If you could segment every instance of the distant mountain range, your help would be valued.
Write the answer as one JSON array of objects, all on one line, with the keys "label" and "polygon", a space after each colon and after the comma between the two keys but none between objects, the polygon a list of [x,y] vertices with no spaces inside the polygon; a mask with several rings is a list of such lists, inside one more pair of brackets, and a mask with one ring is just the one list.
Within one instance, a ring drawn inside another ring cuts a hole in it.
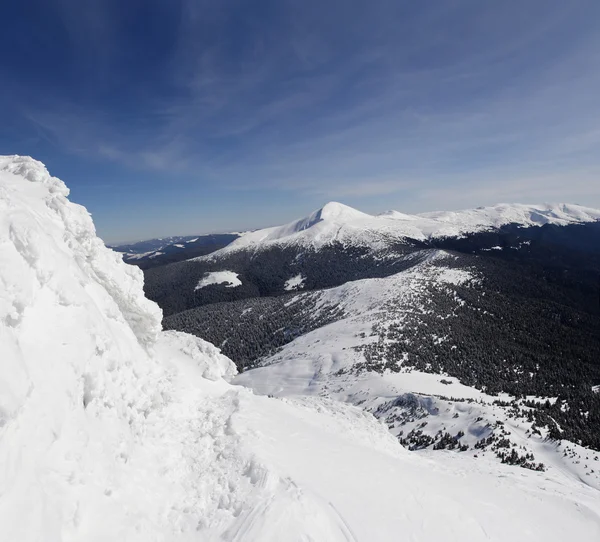
[{"label": "distant mountain range", "polygon": [[574,204],[549,204],[537,205],[505,204],[458,211],[433,212],[411,215],[392,210],[373,216],[336,202],[329,202],[320,209],[303,218],[284,225],[240,233],[208,234],[159,238],[108,247],[124,254],[124,261],[148,268],[193,258],[217,252],[216,257],[221,257],[230,252],[252,249],[263,250],[272,246],[305,245],[313,248],[335,243],[349,243],[356,246],[385,247],[393,241],[415,240],[422,241],[441,238],[460,237],[476,232],[497,230],[509,224],[524,227],[541,226],[546,224],[563,225],[594,222],[600,220],[600,211]]},{"label": "distant mountain range", "polygon": [[143,269],[167,264],[208,254],[224,247],[239,237],[238,233],[226,233],[222,234],[209,234],[190,236],[179,236],[146,240],[124,245],[108,246],[114,250],[123,253],[123,259],[128,263],[134,264]]},{"label": "distant mountain range", "polygon": [[592,222],[600,220],[600,210],[569,204],[552,204],[536,205],[504,204],[460,211],[446,211],[409,215],[395,211],[389,211],[376,216],[369,215],[340,203],[331,202],[304,218],[284,225],[255,231],[244,234],[219,253],[218,256],[234,251],[250,249],[264,250],[272,246],[300,245],[312,247],[319,247],[336,242],[374,248],[385,247],[394,241],[413,240],[423,241],[442,238],[462,236],[483,231],[495,230],[510,224],[524,227],[541,226],[546,224],[563,225]]}]

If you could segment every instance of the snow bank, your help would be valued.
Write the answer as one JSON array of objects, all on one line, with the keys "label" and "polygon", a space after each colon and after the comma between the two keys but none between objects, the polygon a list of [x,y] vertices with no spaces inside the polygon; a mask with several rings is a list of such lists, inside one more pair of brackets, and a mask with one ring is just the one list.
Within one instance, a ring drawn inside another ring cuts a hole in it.
[{"label": "snow bank", "polygon": [[[186,411],[181,402],[173,402],[178,393],[169,370],[154,357],[157,349],[175,360],[179,351],[185,352],[201,374],[214,379],[233,374],[233,364],[210,345],[191,337],[176,341],[173,334],[161,334],[161,310],[142,295],[143,272],[122,262],[119,254],[106,249],[95,233],[91,219],[85,208],[67,201],[68,189],[61,181],[50,176],[42,164],[28,157],[0,157],[0,467],[0,526],[3,540],[107,540],[112,539],[147,540],[173,530],[168,510],[186,498],[176,483],[177,472],[166,477],[159,467],[170,456],[185,457],[184,431],[172,439],[169,451],[156,442],[156,432],[169,421],[169,409],[178,408]],[[177,468],[189,469],[184,460]]]}]

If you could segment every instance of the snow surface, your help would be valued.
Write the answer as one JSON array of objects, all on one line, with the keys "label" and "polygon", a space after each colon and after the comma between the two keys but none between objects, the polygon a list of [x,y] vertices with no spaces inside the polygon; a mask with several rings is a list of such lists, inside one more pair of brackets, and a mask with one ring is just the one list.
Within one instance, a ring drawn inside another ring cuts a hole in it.
[{"label": "snow surface", "polygon": [[228,287],[236,287],[241,285],[242,283],[237,273],[230,271],[219,271],[215,272],[210,272],[205,274],[199,281],[195,288],[197,290],[213,284],[224,284]]},{"label": "snow surface", "polygon": [[406,239],[424,240],[433,238],[462,236],[466,234],[497,228],[509,224],[518,224],[525,227],[540,226],[546,224],[566,225],[600,220],[600,210],[572,204],[543,204],[537,205],[505,204],[466,210],[425,213],[413,215],[392,211],[373,216],[336,202],[331,202],[308,216],[285,225],[258,230],[246,233],[226,247],[200,259],[214,259],[238,250],[251,249],[261,249],[274,245],[299,245],[317,248],[336,241],[344,244],[369,246],[375,248],[384,248],[391,241],[400,241]]},{"label": "snow surface", "polygon": [[187,334],[161,331],[161,310],[143,296],[141,270],[126,264],[96,237],[90,216],[84,208],[67,200],[68,190],[61,181],[50,176],[42,164],[28,157],[0,157],[0,531],[7,542],[70,541],[243,541],[247,542],[444,540],[453,541],[529,541],[598,540],[600,536],[599,492],[574,479],[524,471],[450,454],[428,459],[405,451],[383,425],[358,408],[318,397],[267,398],[226,382],[235,372],[234,365],[213,346]]},{"label": "snow surface", "polygon": [[297,274],[286,281],[284,285],[284,290],[288,291],[292,291],[302,289],[304,285],[306,278],[301,274]]}]

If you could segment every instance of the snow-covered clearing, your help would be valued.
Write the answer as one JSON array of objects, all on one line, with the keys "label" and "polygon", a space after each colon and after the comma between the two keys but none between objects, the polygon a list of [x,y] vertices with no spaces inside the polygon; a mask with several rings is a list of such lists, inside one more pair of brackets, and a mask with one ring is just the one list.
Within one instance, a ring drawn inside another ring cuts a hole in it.
[{"label": "snow-covered clearing", "polygon": [[284,287],[285,291],[292,291],[302,289],[304,285],[306,279],[301,273],[292,277],[285,282]]},{"label": "snow-covered clearing", "polygon": [[241,285],[242,283],[237,273],[230,271],[217,271],[215,272],[210,272],[201,278],[195,288],[197,290],[213,284],[225,284],[226,287],[236,287]]}]

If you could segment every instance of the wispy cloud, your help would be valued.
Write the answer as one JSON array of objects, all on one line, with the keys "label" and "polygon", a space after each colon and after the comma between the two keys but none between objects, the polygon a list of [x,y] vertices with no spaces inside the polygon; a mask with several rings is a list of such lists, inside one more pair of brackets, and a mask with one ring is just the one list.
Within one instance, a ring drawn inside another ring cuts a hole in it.
[{"label": "wispy cloud", "polygon": [[572,199],[583,195],[600,203],[600,183],[594,181],[600,165],[600,110],[596,104],[600,89],[600,36],[595,28],[600,6],[594,2],[565,3],[557,0],[528,2],[476,3],[466,0],[409,3],[381,0],[370,3],[281,1],[267,9],[235,1],[216,2],[184,0],[168,5],[154,0],[146,9],[170,7],[171,18],[158,38],[166,40],[158,61],[137,66],[143,59],[122,46],[130,15],[97,0],[88,12],[72,0],[61,0],[63,22],[71,28],[70,41],[93,53],[105,81],[94,91],[84,85],[77,100],[66,99],[55,89],[23,105],[28,119],[56,146],[79,155],[112,162],[132,171],[144,170],[172,184],[181,178],[234,191],[292,192],[309,199],[345,197],[357,199],[399,195],[407,206],[440,205],[444,202],[533,198]]}]

